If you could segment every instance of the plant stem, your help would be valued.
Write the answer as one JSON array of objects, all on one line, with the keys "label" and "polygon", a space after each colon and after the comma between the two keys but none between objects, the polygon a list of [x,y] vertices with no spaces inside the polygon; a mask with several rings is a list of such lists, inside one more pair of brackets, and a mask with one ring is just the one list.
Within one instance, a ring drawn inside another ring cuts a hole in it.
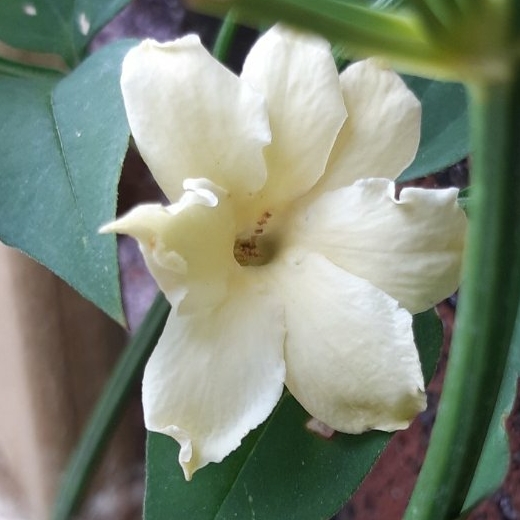
[{"label": "plant stem", "polygon": [[410,4],[417,12],[422,19],[426,27],[427,27],[433,32],[437,31],[444,30],[444,26],[439,18],[436,13],[428,3],[426,0],[411,0]]},{"label": "plant stem", "polygon": [[355,2],[332,0],[267,0],[234,0],[230,2],[203,0],[197,0],[192,3],[198,8],[214,14],[221,14],[232,8],[242,20],[252,21],[256,25],[268,22],[284,21],[322,34],[332,40],[349,44],[353,50],[362,49],[364,55],[384,52],[390,55],[403,55],[414,60],[425,56],[434,61],[439,58],[426,40],[419,19],[409,12],[391,12],[369,8]]},{"label": "plant stem", "polygon": [[217,60],[224,62],[228,55],[230,47],[233,42],[237,27],[236,20],[232,9],[227,14],[222,23],[213,46],[212,53]]},{"label": "plant stem", "polygon": [[77,507],[88,484],[97,462],[111,436],[113,430],[123,410],[129,393],[136,380],[142,375],[142,371],[147,360],[156,344],[164,326],[170,307],[161,292],[148,312],[143,323],[122,354],[118,361],[114,371],[107,383],[76,449],[71,458],[65,473],[52,516],[53,520],[69,520]]},{"label": "plant stem", "polygon": [[424,464],[404,520],[446,520],[459,516],[480,456],[503,376],[520,300],[520,151],[520,70],[519,63],[510,64],[511,77],[509,82],[499,83],[485,82],[470,86],[472,143],[474,152],[472,164],[472,188],[469,209],[470,223],[461,296],[455,332],[437,418]]},{"label": "plant stem", "polygon": [[486,2],[488,0],[456,0],[453,2],[457,5],[461,12],[463,12],[465,16],[469,15],[473,11],[482,9],[482,7]]},{"label": "plant stem", "polygon": [[441,19],[445,19],[449,22],[453,23],[455,19],[460,18],[462,13],[456,1],[452,0],[424,0],[431,8],[433,11],[437,12]]}]

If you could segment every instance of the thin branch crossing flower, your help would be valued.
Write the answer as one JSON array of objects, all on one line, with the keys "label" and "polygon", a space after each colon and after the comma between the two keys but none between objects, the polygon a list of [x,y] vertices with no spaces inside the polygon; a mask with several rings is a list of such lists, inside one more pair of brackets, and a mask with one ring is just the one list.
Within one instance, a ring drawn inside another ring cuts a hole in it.
[{"label": "thin branch crossing flower", "polygon": [[137,238],[149,269],[173,307],[165,329],[147,365],[142,386],[146,428],[174,437],[180,444],[179,460],[186,478],[210,462],[218,462],[239,446],[244,436],[268,417],[282,394],[284,384],[310,414],[337,431],[357,433],[372,429],[391,431],[405,428],[425,406],[424,382],[412,331],[412,314],[426,310],[450,294],[458,287],[466,220],[457,203],[457,191],[404,188],[396,198],[394,180],[411,163],[417,151],[420,129],[420,104],[396,73],[374,58],[352,64],[339,76],[327,41],[277,25],[261,36],[249,53],[239,78],[215,60],[193,34],[165,44],[147,40],[129,52],[124,61],[121,83],[128,119],[136,144],[171,205],[150,204],[139,206],[101,231],[125,233]]}]

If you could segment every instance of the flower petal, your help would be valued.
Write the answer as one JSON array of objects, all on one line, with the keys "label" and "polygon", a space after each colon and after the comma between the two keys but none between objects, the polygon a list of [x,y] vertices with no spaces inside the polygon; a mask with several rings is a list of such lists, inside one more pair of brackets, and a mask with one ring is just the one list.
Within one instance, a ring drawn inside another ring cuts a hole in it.
[{"label": "flower petal", "polygon": [[234,194],[241,195],[256,191],[263,186],[267,174],[262,150],[270,140],[270,132],[264,100],[261,96],[218,62],[204,49],[196,35],[190,35],[173,42],[162,44],[148,39],[132,50],[124,58],[121,85],[127,114],[132,134],[143,157],[159,185],[172,202],[182,194],[182,181],[186,178],[207,178]]},{"label": "flower petal", "polygon": [[333,144],[346,116],[337,70],[332,55],[329,43],[319,37],[299,32],[277,25],[265,33],[252,48],[245,61],[241,78],[249,82],[266,97],[272,133],[272,142],[265,151],[269,175],[264,198],[274,205],[295,199],[310,189],[323,173]]},{"label": "flower petal", "polygon": [[179,461],[188,480],[196,470],[211,462],[218,462],[239,446],[243,437],[267,418],[282,393],[285,370],[283,358],[283,343],[285,332],[282,307],[261,282],[252,277],[242,276],[235,280],[229,298],[220,306],[187,316],[170,315],[163,333],[145,369],[143,385],[143,402],[146,427],[150,430],[170,435],[180,443]]},{"label": "flower petal", "polygon": [[276,275],[285,303],[287,331],[285,354],[287,375],[285,385],[310,414],[336,430],[351,433],[359,433],[369,429],[391,431],[407,427],[416,414],[425,408],[424,385],[417,351],[413,339],[410,314],[393,299],[369,283],[342,270],[320,255],[292,248],[276,266]]},{"label": "flower petal", "polygon": [[238,268],[233,255],[233,247],[235,236],[235,226],[231,208],[225,192],[205,179],[190,179],[184,183],[187,190],[179,202],[168,207],[152,204],[138,206],[121,218],[101,228],[101,232],[114,232],[127,234],[137,239],[148,268],[174,309],[179,308],[183,312],[215,305],[226,296],[228,279],[231,273]]},{"label": "flower petal", "polygon": [[385,179],[369,179],[357,182],[352,186],[323,194],[300,213],[293,223],[292,240],[320,252],[335,264],[355,275],[367,280],[390,295],[412,313],[424,311],[453,293],[459,285],[462,253],[467,222],[464,213],[457,203],[457,189],[428,190],[419,188],[404,188],[396,200],[394,183]]},{"label": "flower petal", "polygon": [[340,75],[340,79],[345,103],[349,116],[340,132],[329,161],[326,172],[319,186],[321,192],[352,184],[357,179],[374,177],[387,178],[393,180],[412,162],[418,148],[420,133],[421,107],[418,100],[396,73],[384,67],[383,63],[375,59],[369,59],[351,65]]}]

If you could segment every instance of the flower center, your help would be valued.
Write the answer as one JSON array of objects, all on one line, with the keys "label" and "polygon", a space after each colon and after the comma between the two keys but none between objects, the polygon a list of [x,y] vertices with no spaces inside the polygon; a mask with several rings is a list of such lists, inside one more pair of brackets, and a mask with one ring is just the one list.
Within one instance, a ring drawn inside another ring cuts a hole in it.
[{"label": "flower center", "polygon": [[272,240],[265,236],[265,227],[272,214],[268,212],[264,212],[261,217],[256,223],[255,227],[251,236],[240,237],[235,240],[234,249],[234,256],[237,262],[242,266],[258,266],[268,264],[274,253],[274,245]]}]

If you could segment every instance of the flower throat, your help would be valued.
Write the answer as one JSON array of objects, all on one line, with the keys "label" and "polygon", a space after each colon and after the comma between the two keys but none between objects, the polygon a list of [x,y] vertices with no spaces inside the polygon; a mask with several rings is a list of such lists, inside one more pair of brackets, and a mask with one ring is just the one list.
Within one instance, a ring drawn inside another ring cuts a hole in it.
[{"label": "flower throat", "polygon": [[256,223],[253,233],[248,237],[243,237],[235,239],[234,249],[233,253],[236,260],[241,266],[259,266],[267,264],[271,260],[274,255],[275,247],[272,239],[264,234],[266,224],[272,215],[268,212],[264,212],[261,217]]}]

